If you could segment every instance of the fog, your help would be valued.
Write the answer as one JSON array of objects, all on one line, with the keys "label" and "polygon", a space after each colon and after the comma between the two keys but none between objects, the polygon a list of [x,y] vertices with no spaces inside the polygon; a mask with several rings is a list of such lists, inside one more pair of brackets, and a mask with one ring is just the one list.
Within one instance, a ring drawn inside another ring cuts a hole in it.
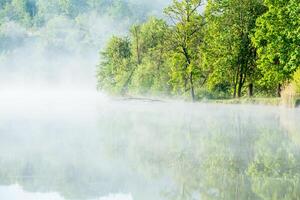
[{"label": "fog", "polygon": [[[0,185],[0,190],[1,198],[5,199],[16,200],[20,199],[20,198],[24,200],[34,200],[32,199],[41,200],[50,200],[48,199],[55,200],[63,200],[63,199],[59,194],[55,193],[50,193],[46,194],[40,193],[35,193],[25,192],[20,186],[16,185],[11,185],[13,186],[8,186],[2,187]],[[107,195],[109,196],[102,197],[95,199],[89,199],[92,200],[132,200],[132,199],[131,195],[117,194],[113,195]]]},{"label": "fog", "polygon": [[[96,10],[90,9],[80,13],[74,18],[50,11],[54,13],[43,14],[46,21],[43,26],[35,28],[27,28],[14,20],[5,19],[0,26],[0,90],[10,87],[23,87],[28,85],[28,88],[40,85],[41,88],[53,87],[57,88],[62,87],[71,87],[75,88],[82,87],[95,89],[96,85],[96,77],[95,69],[100,60],[100,53],[107,40],[114,35],[124,35],[128,33],[128,29],[132,24],[141,22],[149,16],[158,16],[162,17],[162,11],[165,6],[171,2],[170,0],[160,1],[140,1],[130,0],[125,3],[139,10],[134,10],[134,16],[130,15],[122,18],[118,18],[109,14],[101,13]],[[121,12],[127,12],[126,7],[125,10]]]},{"label": "fog", "polygon": [[[49,21],[45,27],[33,33],[22,29],[15,22],[8,22],[4,26],[5,33],[14,40],[20,41],[18,45],[12,50],[3,53],[0,60],[1,88],[6,88],[12,86],[23,86],[27,85],[30,89],[32,86],[44,88],[47,86],[55,87],[66,86],[75,88],[80,87],[95,87],[95,68],[99,60],[100,50],[104,45],[106,40],[114,34],[121,34],[125,29],[126,25],[117,25],[110,18],[104,18],[97,16],[87,16],[88,19],[85,25],[88,33],[93,33],[87,38],[82,38],[82,34],[79,30],[79,25],[75,25],[63,17],[58,17]],[[92,41],[83,41],[85,39]],[[96,24],[94,21],[96,18]]]},{"label": "fog", "polygon": [[[56,16],[48,20],[45,25],[37,29],[26,28],[16,22],[8,20],[1,24],[1,33],[7,40],[0,54],[0,199],[19,200],[118,200],[217,199],[299,199],[300,183],[300,118],[299,109],[294,109],[257,105],[233,105],[193,103],[169,99],[159,101],[118,99],[96,91],[95,68],[100,59],[99,54],[107,39],[116,34],[121,35],[126,33],[130,24],[135,23],[135,19],[115,19],[108,15],[101,15],[94,10],[89,10],[74,20],[64,16]],[[160,15],[162,8],[171,1],[144,1],[130,0],[137,5],[148,8],[145,16]]]},{"label": "fog", "polygon": [[[269,106],[221,105],[168,101],[160,102],[115,100],[103,95],[96,96],[92,93],[76,92],[60,93],[48,91],[26,96],[18,103],[13,94],[7,95],[7,105],[2,104],[0,118],[0,166],[0,178],[1,184],[0,195],[20,195],[14,198],[28,197],[28,199],[82,199],[86,200],[101,199],[155,199],[162,200],[177,197],[181,199],[201,199],[207,195],[212,199],[219,199],[219,195],[224,195],[224,199],[232,199],[237,195],[252,199],[264,199],[258,196],[286,195],[291,198],[298,194],[297,185],[293,186],[289,184],[298,180],[300,157],[299,145],[300,141],[299,111]],[[295,187],[294,193],[287,192]],[[265,172],[271,166],[272,171]],[[283,171],[279,175],[276,171]],[[263,189],[258,186],[264,184]]]},{"label": "fog", "polygon": [[[73,162],[80,163],[74,150],[81,147],[77,146],[71,147],[73,142],[77,143],[76,138],[86,135],[82,141],[88,141],[96,135],[98,118],[108,104],[109,99],[103,94],[96,92],[96,86],[95,69],[100,60],[100,52],[108,39],[114,35],[126,35],[130,24],[141,22],[134,18],[115,18],[108,14],[103,14],[93,10],[88,10],[73,19],[64,15],[47,13],[46,21],[43,26],[36,28],[29,28],[14,20],[6,19],[0,23],[0,123],[1,146],[0,151],[0,166],[1,170],[0,177],[0,199],[49,200],[75,199],[104,200],[132,200],[130,192],[122,194],[117,189],[110,191],[102,192],[106,183],[102,182],[97,193],[97,188],[90,194],[72,193],[68,188],[66,193],[62,192],[67,186],[59,179],[54,178],[52,184],[46,179],[57,176],[49,171],[42,175],[38,175],[38,181],[47,181],[46,185],[41,184],[37,189],[29,179],[34,178],[34,175],[24,174],[20,175],[13,172],[28,162],[33,159],[36,164],[35,155],[44,157],[47,161],[45,164],[55,168],[51,163],[56,163],[64,168],[65,163]],[[158,16],[169,1],[131,1],[138,7],[143,8],[141,16]],[[103,178],[109,179],[112,175],[109,163],[105,163],[103,174]],[[93,171],[103,159],[99,154],[99,159],[95,157],[90,162]],[[87,144],[88,158],[102,152],[88,150],[96,146]],[[75,179],[84,177],[79,174]],[[51,140],[56,135],[58,140]],[[6,165],[14,165],[8,169]],[[67,161],[68,157],[75,160]],[[78,186],[84,184],[79,181]],[[45,167],[39,167],[42,171]],[[70,185],[76,182],[70,181]],[[95,165],[92,163],[95,158]]]}]

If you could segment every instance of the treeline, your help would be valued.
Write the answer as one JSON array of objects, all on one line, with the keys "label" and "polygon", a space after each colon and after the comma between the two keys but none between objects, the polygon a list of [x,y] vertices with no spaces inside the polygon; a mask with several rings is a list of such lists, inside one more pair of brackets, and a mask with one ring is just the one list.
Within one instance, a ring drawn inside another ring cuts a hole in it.
[{"label": "treeline", "polygon": [[[198,0],[173,0],[172,5],[164,9],[165,19],[151,18],[143,24],[137,24],[131,27],[129,35],[125,37],[113,36],[101,54],[101,61],[97,68],[98,88],[114,94],[165,95],[184,96],[192,98],[193,100],[205,98],[222,98],[241,97],[246,95],[253,96],[280,96],[283,85],[289,82],[300,65],[300,11],[299,0],[209,0],[205,3]],[[205,11],[201,10],[205,4]]]},{"label": "treeline", "polygon": [[93,53],[97,51],[107,39],[108,36],[115,32],[124,32],[134,23],[139,23],[146,20],[148,15],[159,12],[159,6],[147,4],[147,6],[143,5],[136,0],[0,0],[0,56],[13,51],[24,44],[32,41],[38,39],[36,43],[45,44],[47,50],[54,49],[54,52],[65,51],[73,51],[82,47],[88,49],[92,49]]},{"label": "treeline", "polygon": [[[15,21],[19,23],[28,27],[35,26],[39,27],[44,25],[47,21],[53,17],[58,15],[62,15],[66,16],[70,18],[75,18],[80,15],[92,10],[96,11],[100,14],[107,15],[124,20],[130,18],[140,19],[145,17],[145,10],[152,8],[147,7],[143,7],[136,3],[130,1],[122,0],[0,0],[0,24],[6,21]],[[139,10],[138,12],[135,10]]]}]

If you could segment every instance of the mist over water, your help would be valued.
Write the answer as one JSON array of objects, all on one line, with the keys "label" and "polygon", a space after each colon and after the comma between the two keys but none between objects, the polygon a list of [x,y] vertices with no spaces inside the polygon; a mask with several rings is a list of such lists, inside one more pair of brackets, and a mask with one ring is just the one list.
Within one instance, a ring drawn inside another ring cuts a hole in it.
[{"label": "mist over water", "polygon": [[[8,21],[2,26],[6,26],[4,33],[10,40],[9,50],[0,53],[0,199],[7,200],[121,200],[214,199],[235,200],[244,199],[299,199],[300,177],[300,109],[290,109],[268,106],[232,105],[219,105],[168,100],[157,102],[142,100],[125,100],[113,98],[96,91],[95,67],[99,61],[99,52],[108,38],[115,34],[125,34],[131,21],[117,21],[108,16],[101,16],[93,10],[83,15],[85,26],[80,23],[80,17],[76,23],[65,17],[59,16],[49,20],[44,27],[37,30],[29,30],[14,22]],[[147,15],[158,14],[170,1],[131,1],[143,6],[152,7]],[[83,37],[82,30],[89,33],[89,37]]]},{"label": "mist over water", "polygon": [[[12,101],[10,105],[2,106],[0,117],[0,184],[1,182],[0,195],[20,194],[15,199],[25,195],[30,199],[82,199],[86,200],[101,199],[125,200],[130,199],[172,199],[176,196],[180,199],[201,199],[206,196],[210,199],[219,199],[220,195],[224,195],[224,199],[231,199],[237,195],[252,199],[263,199],[258,195],[289,195],[289,189],[296,189],[299,172],[300,154],[299,148],[300,142],[299,110],[289,110],[275,107],[235,105],[220,105],[182,102],[174,101],[158,102],[114,100],[108,97],[81,91],[61,93],[48,91],[34,96],[29,95],[18,103]],[[297,190],[293,195],[298,195]],[[261,183],[264,187],[260,188]]]}]

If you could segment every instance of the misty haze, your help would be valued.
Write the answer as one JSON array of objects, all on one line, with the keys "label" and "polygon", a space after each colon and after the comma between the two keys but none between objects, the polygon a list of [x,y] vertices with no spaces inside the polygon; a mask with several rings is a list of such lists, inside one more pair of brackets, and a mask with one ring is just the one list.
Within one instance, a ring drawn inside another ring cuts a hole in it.
[{"label": "misty haze", "polygon": [[260,0],[194,0],[0,0],[0,200],[300,200],[300,11],[299,0],[288,0],[275,2]]}]

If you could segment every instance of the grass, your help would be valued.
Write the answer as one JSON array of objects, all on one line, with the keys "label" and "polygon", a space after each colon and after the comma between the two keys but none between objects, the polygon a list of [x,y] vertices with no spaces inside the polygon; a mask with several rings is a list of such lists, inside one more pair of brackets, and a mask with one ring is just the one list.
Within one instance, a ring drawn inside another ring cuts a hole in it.
[{"label": "grass", "polygon": [[277,106],[282,105],[282,101],[281,98],[260,98],[256,97],[254,98],[246,98],[230,99],[212,100],[207,100],[207,102],[212,103],[233,104],[247,104],[262,105],[266,105]]},{"label": "grass", "polygon": [[282,105],[288,107],[300,107],[300,98],[298,95],[298,97],[293,99],[293,100],[287,102],[287,101],[282,98],[269,97],[263,98],[259,97],[249,98],[229,99],[211,100],[206,100],[205,102],[211,103],[230,104],[246,104],[261,105],[280,106]]}]

